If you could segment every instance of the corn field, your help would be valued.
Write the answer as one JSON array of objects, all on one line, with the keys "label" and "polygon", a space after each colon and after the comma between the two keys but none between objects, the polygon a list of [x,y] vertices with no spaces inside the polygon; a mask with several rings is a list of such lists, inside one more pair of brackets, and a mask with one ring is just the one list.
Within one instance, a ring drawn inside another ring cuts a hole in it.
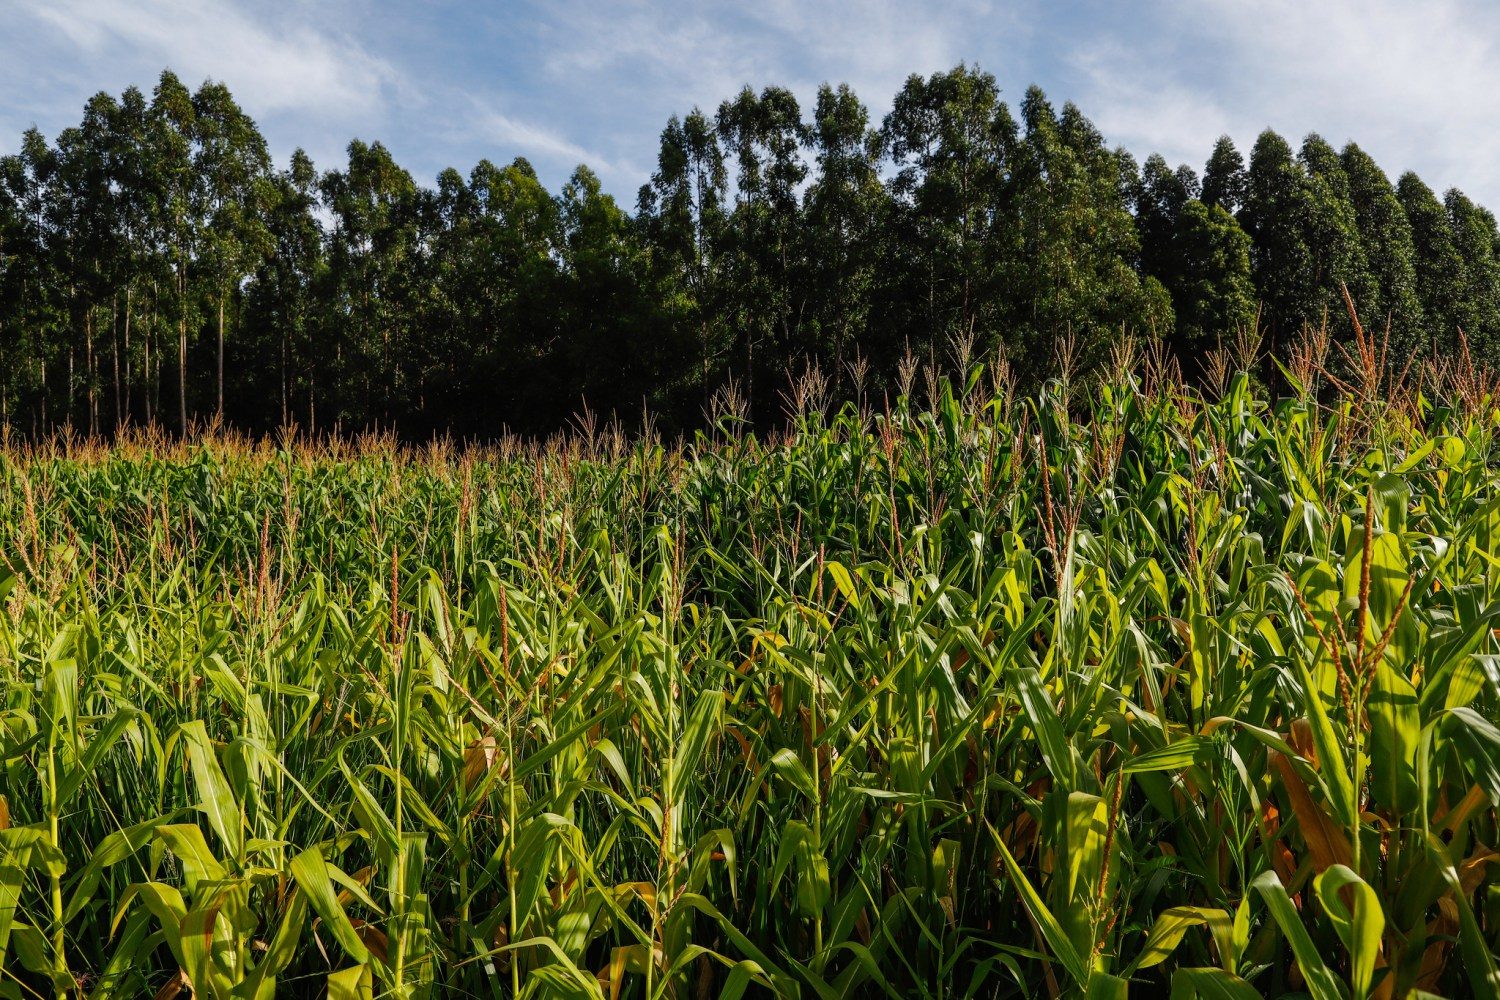
[{"label": "corn field", "polygon": [[980,369],[960,385],[933,380],[922,402],[802,412],[789,432],[757,439],[728,420],[681,446],[586,428],[544,446],[398,448],[391,442],[57,442],[0,453],[0,997],[1014,997],[1497,996],[1500,941],[1500,412],[1483,378],[1433,371],[1396,379],[1320,376],[1304,363],[1275,400],[1238,374],[1199,394],[1124,367],[1095,386],[1059,381],[1025,396]]}]

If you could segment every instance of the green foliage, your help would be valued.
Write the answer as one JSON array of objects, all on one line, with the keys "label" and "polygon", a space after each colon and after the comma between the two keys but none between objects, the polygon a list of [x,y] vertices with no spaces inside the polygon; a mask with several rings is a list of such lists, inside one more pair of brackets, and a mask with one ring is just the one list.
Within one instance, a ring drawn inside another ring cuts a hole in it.
[{"label": "green foliage", "polygon": [[[1228,340],[1255,327],[1255,288],[1252,280],[1250,239],[1223,205],[1225,195],[1216,192],[1213,203],[1199,200],[1200,184],[1190,168],[1183,166],[1173,172],[1159,155],[1148,159],[1135,188],[1136,219],[1142,235],[1142,271],[1161,282],[1175,308],[1175,324],[1163,325],[1162,332],[1170,335],[1172,349],[1185,371],[1200,375],[1199,366],[1220,340]],[[1215,183],[1221,187],[1226,183],[1216,176]]]},{"label": "green foliage", "polygon": [[1410,223],[1391,183],[1372,158],[1352,142],[1343,148],[1340,158],[1357,224],[1359,239],[1372,272],[1375,287],[1365,289],[1366,299],[1357,299],[1364,314],[1379,325],[1389,324],[1390,349],[1404,358],[1421,357],[1428,347],[1421,303],[1418,296],[1416,268],[1418,257]]},{"label": "green foliage", "polygon": [[1002,303],[995,290],[1017,268],[1018,213],[1006,196],[1007,176],[1015,174],[1019,140],[1016,123],[999,97],[999,88],[992,75],[962,64],[949,72],[909,76],[882,125],[882,141],[896,171],[889,188],[893,203],[890,243],[881,289],[897,316],[886,353],[908,346],[929,360],[937,358],[952,337],[981,337],[992,344],[1000,333]]},{"label": "green foliage", "polygon": [[1210,207],[1197,200],[1186,202],[1175,223],[1173,240],[1180,265],[1171,276],[1173,280],[1169,286],[1176,309],[1176,341],[1181,358],[1201,359],[1217,339],[1253,329],[1256,323],[1255,295],[1250,262],[1251,240],[1230,214],[1218,205]]},{"label": "green foliage", "polygon": [[1237,213],[1244,204],[1247,184],[1244,159],[1228,136],[1221,136],[1216,142],[1205,168],[1202,184],[1201,197],[1204,203],[1211,207],[1219,207],[1232,214]]},{"label": "green foliage", "polygon": [[1465,277],[1464,266],[1447,211],[1431,190],[1415,174],[1405,173],[1398,182],[1397,193],[1410,225],[1416,254],[1415,270],[1417,294],[1433,340],[1434,353],[1440,355],[1458,354],[1460,347],[1459,332],[1466,318],[1463,309]]},{"label": "green foliage", "polygon": [[817,354],[832,364],[834,377],[843,381],[849,398],[856,397],[861,388],[849,372],[858,352],[871,346],[872,305],[879,291],[875,281],[881,253],[877,243],[887,219],[887,195],[880,176],[880,136],[870,128],[869,113],[846,84],[836,89],[825,85],[819,91],[811,128],[811,144],[816,163],[816,175],[805,195],[805,220],[811,298],[808,323]]},{"label": "green foliage", "polygon": [[1098,376],[1133,337],[1148,340],[1194,384],[1218,383],[1227,346],[1249,358],[1256,343],[1284,344],[1329,322],[1319,362],[1343,379],[1362,337],[1343,304],[1346,289],[1390,368],[1417,358],[1500,364],[1500,234],[1491,215],[1455,190],[1440,200],[1409,174],[1396,188],[1354,143],[1338,153],[1314,134],[1295,151],[1269,130],[1258,140],[1248,165],[1227,136],[1216,142],[1202,172],[1114,149],[1077,106],[1056,107],[1034,86],[1012,107],[989,72],[967,64],[907,79],[878,122],[848,85],[824,85],[809,109],[784,87],[745,88],[716,107],[672,117],[661,134],[655,169],[628,210],[587,165],[574,168],[555,190],[520,156],[415,178],[379,142],[351,141],[344,162],[316,167],[300,149],[278,170],[257,127],[220,82],[191,89],[166,72],[151,93],[96,94],[54,142],[32,130],[0,165],[0,426],[33,439],[70,431],[108,437],[130,426],[225,426],[255,434],[393,431],[406,440],[492,440],[510,431],[541,439],[580,419],[685,434],[729,418],[770,430],[800,403],[878,402],[965,372],[972,360],[1001,358],[1021,388]]},{"label": "green foliage", "polygon": [[1444,199],[1454,237],[1454,246],[1463,267],[1464,278],[1459,326],[1469,340],[1471,350],[1481,357],[1488,357],[1500,342],[1500,263],[1495,254],[1500,238],[1494,216],[1487,210],[1475,204],[1457,189],[1448,191]]},{"label": "green foliage", "polygon": [[[1123,362],[1096,389],[1052,383],[1031,396],[987,392],[985,372],[879,416],[807,410],[775,441],[717,431],[680,448],[604,435],[481,450],[138,440],[0,451],[0,996],[625,996],[1493,996],[1500,830],[1500,530],[1493,398],[1438,379],[1423,397],[1378,380],[1353,393],[1266,401],[1241,372],[1213,397],[1143,383]],[[581,211],[616,219],[580,176],[571,202]]]}]

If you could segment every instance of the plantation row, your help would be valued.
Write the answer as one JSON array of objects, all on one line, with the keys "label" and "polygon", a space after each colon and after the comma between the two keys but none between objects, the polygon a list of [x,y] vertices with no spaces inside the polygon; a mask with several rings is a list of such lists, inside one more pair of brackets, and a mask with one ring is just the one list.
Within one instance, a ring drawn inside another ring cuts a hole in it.
[{"label": "plantation row", "polygon": [[780,392],[789,378],[819,370],[839,401],[893,393],[912,363],[936,363],[951,340],[967,341],[981,358],[1003,349],[1031,387],[1053,372],[1053,346],[1066,339],[1084,364],[1104,359],[1126,333],[1158,339],[1195,380],[1209,351],[1246,330],[1283,342],[1331,312],[1335,339],[1352,342],[1339,305],[1345,287],[1402,358],[1441,358],[1466,349],[1500,367],[1500,223],[1459,189],[1434,190],[1414,173],[1389,174],[1360,145],[1262,132],[1244,152],[1222,135],[1197,168],[1116,148],[1079,107],[1029,87],[1012,102],[992,74],[964,63],[907,78],[878,115],[847,84],[825,84],[805,103],[782,85],[742,90],[665,122],[650,175],[628,202],[584,164],[551,188],[516,150],[426,178],[410,173],[381,142],[350,141],[343,157],[317,164],[299,149],[275,167],[264,135],[223,83],[206,80],[194,90],[168,69],[151,88],[95,93],[74,125],[49,138],[30,128],[0,160],[0,424],[33,439],[70,428],[108,436],[130,426],[163,425],[184,433],[206,421],[259,434],[294,424],[312,434],[392,427],[412,442],[445,432],[468,440],[555,433],[583,406],[633,425],[696,430],[712,397],[734,389],[757,428],[780,427]]},{"label": "plantation row", "polygon": [[768,442],[724,426],[680,449],[601,436],[482,452],[125,441],[108,450],[62,444],[0,456],[0,996],[396,997],[1089,996],[1493,996],[1500,987],[1500,728],[1498,414],[1482,379],[1431,374],[1406,394],[1374,378],[1301,391],[1271,404],[1241,375],[1206,400],[1131,370],[1124,358],[1109,389],[1056,384],[1023,398],[982,374],[888,413],[803,414],[794,432]]}]

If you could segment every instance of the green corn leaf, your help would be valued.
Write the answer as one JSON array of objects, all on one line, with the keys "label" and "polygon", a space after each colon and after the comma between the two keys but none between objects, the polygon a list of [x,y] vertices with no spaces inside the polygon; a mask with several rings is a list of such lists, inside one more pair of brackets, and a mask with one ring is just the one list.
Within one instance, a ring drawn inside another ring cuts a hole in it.
[{"label": "green corn leaf", "polygon": [[270,1000],[276,996],[276,977],[289,967],[295,958],[306,927],[308,909],[305,893],[295,887],[289,894],[275,934],[251,974],[235,991],[235,996],[248,1000]]},{"label": "green corn leaf", "polygon": [[1365,743],[1371,756],[1371,791],[1376,801],[1395,813],[1405,813],[1416,809],[1419,793],[1416,766],[1421,729],[1416,689],[1388,658],[1375,664],[1367,704],[1371,738]]},{"label": "green corn leaf", "polygon": [[1302,917],[1293,905],[1275,871],[1265,871],[1250,884],[1267,905],[1274,920],[1289,944],[1306,981],[1308,990],[1314,1000],[1344,1000],[1345,993],[1334,973],[1330,970],[1302,922]]},{"label": "green corn leaf", "polygon": [[0,865],[0,969],[4,968],[4,959],[24,876],[23,870],[19,866],[11,865]]},{"label": "green corn leaf", "polygon": [[1261,1000],[1262,995],[1246,981],[1221,969],[1203,968],[1183,968],[1173,973],[1170,1000]]},{"label": "green corn leaf", "polygon": [[1304,707],[1311,728],[1314,746],[1318,757],[1318,778],[1327,795],[1336,820],[1345,829],[1352,827],[1356,819],[1355,792],[1343,746],[1328,716],[1313,677],[1300,656],[1292,656],[1304,690]]},{"label": "green corn leaf", "polygon": [[365,946],[356,933],[343,908],[339,905],[327,864],[318,848],[312,847],[301,852],[292,859],[289,870],[310,906],[349,956],[363,966],[371,958]]},{"label": "green corn leaf", "polygon": [[1072,752],[1066,741],[1062,723],[1036,669],[1027,667],[1012,669],[1008,675],[1022,706],[1025,717],[1035,733],[1042,755],[1055,780],[1065,789],[1072,789],[1074,781]]},{"label": "green corn leaf", "polygon": [[156,882],[132,884],[128,887],[117,907],[111,933],[115,930],[128,911],[133,900],[139,896],[158,923],[164,940],[179,966],[185,970],[190,967],[184,948],[182,927],[187,914],[187,906],[180,893],[171,886]]},{"label": "green corn leaf", "polygon": [[1185,906],[1166,909],[1154,921],[1142,951],[1133,964],[1132,969],[1152,967],[1166,960],[1173,953],[1188,929],[1195,926],[1206,925],[1212,929],[1216,939],[1230,930],[1231,918],[1223,909]]},{"label": "green corn leaf", "polygon": [[236,859],[242,855],[243,835],[239,806],[219,764],[215,751],[202,721],[195,720],[182,725],[182,731],[196,788],[200,797],[199,805],[207,817],[211,827],[230,856]]},{"label": "green corn leaf", "polygon": [[1469,899],[1463,889],[1460,877],[1449,855],[1447,845],[1429,833],[1427,837],[1428,854],[1451,891],[1459,916],[1459,944],[1468,983],[1475,996],[1493,1000],[1500,997],[1500,968],[1480,925]]},{"label": "green corn leaf", "polygon": [[154,831],[154,836],[176,856],[183,866],[185,888],[191,894],[200,880],[221,881],[225,876],[225,868],[213,854],[199,828],[193,825],[169,825],[158,826]]},{"label": "green corn leaf", "polygon": [[328,974],[327,979],[327,1000],[373,1000],[373,976],[369,965],[359,965]]},{"label": "green corn leaf", "polygon": [[1003,861],[1012,883],[1026,908],[1039,927],[1043,937],[1053,954],[1080,987],[1086,987],[1089,979],[1089,970],[1058,921],[1033,888],[998,832],[986,821],[987,827]]},{"label": "green corn leaf", "polygon": [[1442,730],[1462,750],[1461,757],[1474,779],[1485,792],[1492,805],[1500,803],[1500,728],[1470,708],[1464,707],[1451,710]]},{"label": "green corn leaf", "polygon": [[1131,774],[1165,771],[1181,771],[1200,763],[1203,757],[1213,750],[1213,740],[1204,736],[1193,735],[1174,741],[1166,746],[1132,756],[1123,766],[1124,773]]},{"label": "green corn leaf", "polygon": [[[1319,901],[1349,953],[1351,964],[1351,980],[1354,996],[1367,996],[1372,983],[1385,926],[1385,916],[1375,891],[1353,871],[1344,865],[1332,865],[1314,878],[1314,889]],[[1347,891],[1352,897],[1352,905],[1346,902],[1343,894]]]}]

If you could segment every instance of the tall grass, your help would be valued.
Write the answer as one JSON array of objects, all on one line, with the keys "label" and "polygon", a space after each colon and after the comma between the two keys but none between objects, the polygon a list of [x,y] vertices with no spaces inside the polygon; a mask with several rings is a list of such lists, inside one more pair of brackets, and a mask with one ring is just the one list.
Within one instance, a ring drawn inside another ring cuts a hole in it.
[{"label": "tall grass", "polygon": [[545,447],[403,451],[389,441],[174,444],[144,436],[108,448],[68,440],[0,455],[0,996],[406,997],[1087,996],[1493,996],[1500,987],[1500,727],[1500,502],[1495,402],[1487,381],[1466,369],[1408,374],[1403,392],[1372,364],[1333,366],[1313,344],[1287,365],[1294,392],[1271,404],[1221,356],[1220,389],[1206,397],[1170,387],[1153,364],[1122,356],[1115,377],[1092,389],[1066,380],[1023,398],[983,372],[877,414],[804,408],[792,432],[765,441],[735,433],[731,420],[683,448],[584,430]]}]

